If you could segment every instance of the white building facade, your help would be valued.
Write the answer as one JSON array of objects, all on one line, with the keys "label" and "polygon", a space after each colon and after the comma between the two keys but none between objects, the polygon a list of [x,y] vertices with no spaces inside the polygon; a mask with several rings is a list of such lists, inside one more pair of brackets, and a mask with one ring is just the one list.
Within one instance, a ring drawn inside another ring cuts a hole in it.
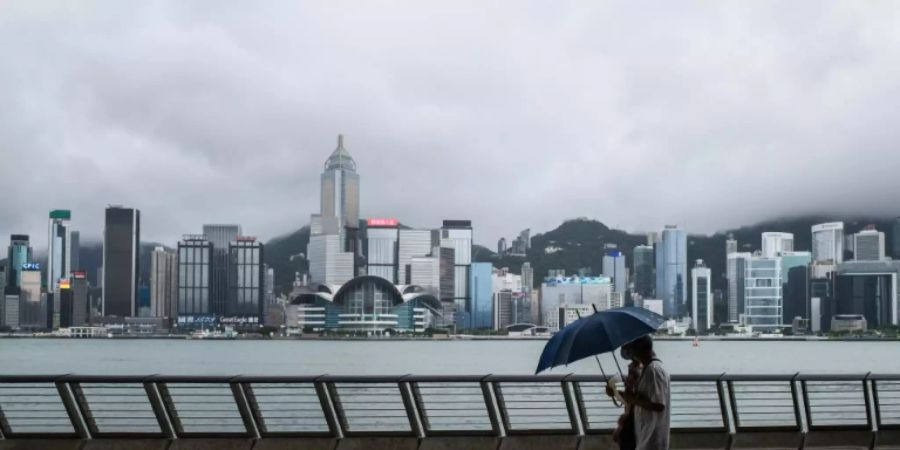
[{"label": "white building facade", "polygon": [[837,264],[843,262],[844,242],[844,226],[843,222],[831,222],[812,226],[812,257],[814,262],[824,264]]}]

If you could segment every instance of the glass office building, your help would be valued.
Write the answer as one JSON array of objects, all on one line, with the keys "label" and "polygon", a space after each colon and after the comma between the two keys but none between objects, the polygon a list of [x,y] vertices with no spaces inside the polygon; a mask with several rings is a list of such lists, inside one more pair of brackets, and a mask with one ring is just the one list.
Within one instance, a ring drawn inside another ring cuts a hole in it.
[{"label": "glass office building", "polygon": [[[366,252],[367,274],[381,277],[395,284],[399,282],[398,275],[398,251],[399,231],[396,221],[390,221],[378,222],[383,219],[369,219],[365,235],[365,246]],[[378,223],[389,224],[384,226],[377,226]]]},{"label": "glass office building", "polygon": [[[469,274],[472,257],[473,229],[469,220],[444,220],[440,233],[440,247],[453,249],[454,254],[453,285],[453,293],[452,300],[455,314],[469,314],[471,311],[469,287]],[[446,323],[449,317],[444,317]],[[442,301],[446,298],[442,296]]]},{"label": "glass office building", "polygon": [[702,260],[698,260],[695,267],[691,270],[692,278],[692,325],[695,331],[699,334],[706,334],[713,325],[713,300],[711,286],[711,269],[705,266]]},{"label": "glass office building", "polygon": [[653,265],[654,253],[652,246],[644,245],[639,245],[634,248],[633,253],[633,270],[634,292],[644,298],[652,298],[654,289]]},{"label": "glass office building", "polygon": [[656,296],[663,301],[664,317],[676,317],[686,313],[685,308],[687,297],[686,285],[687,281],[687,234],[684,230],[676,226],[669,225],[661,232],[656,251]]},{"label": "glass office building", "polygon": [[140,212],[136,209],[117,206],[111,206],[106,209],[103,252],[102,277],[103,288],[102,295],[102,316],[133,317],[137,315],[137,299],[139,267],[140,231]]},{"label": "glass office building", "polygon": [[477,329],[490,329],[492,326],[492,270],[493,268],[491,263],[474,263],[471,265],[470,280],[472,301],[471,324],[470,328]]},{"label": "glass office building", "polygon": [[186,322],[193,322],[193,320],[185,320],[189,317],[211,315],[210,300],[210,268],[213,257],[213,245],[207,240],[205,235],[186,235],[178,245],[178,305],[177,312],[179,325]]},{"label": "glass office building", "polygon": [[264,255],[264,249],[263,244],[252,237],[238,237],[235,241],[231,242],[229,248],[228,296],[226,301],[223,322],[246,326],[255,326],[263,322],[264,296],[264,285],[265,279],[263,259]]},{"label": "glass office building", "polygon": [[782,288],[783,283],[781,258],[767,258],[759,256],[753,256],[747,260],[745,283],[744,316],[744,324],[752,327],[754,331],[773,332],[781,328],[783,319]]},{"label": "glass office building", "polygon": [[46,269],[47,278],[46,282],[47,290],[51,292],[59,292],[58,282],[62,279],[67,279],[72,271],[72,245],[70,220],[72,213],[68,210],[54,210],[49,212],[48,241],[48,259]]},{"label": "glass office building", "polygon": [[17,293],[21,285],[21,273],[26,264],[32,262],[32,249],[29,242],[29,236],[21,234],[14,234],[10,236],[10,243],[7,255],[7,276],[6,289],[10,292]]}]

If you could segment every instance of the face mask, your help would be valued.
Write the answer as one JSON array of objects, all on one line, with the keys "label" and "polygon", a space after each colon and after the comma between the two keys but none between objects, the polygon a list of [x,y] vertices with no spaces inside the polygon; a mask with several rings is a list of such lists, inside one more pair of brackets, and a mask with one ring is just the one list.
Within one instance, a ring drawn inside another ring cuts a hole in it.
[{"label": "face mask", "polygon": [[620,356],[625,360],[632,360],[633,356],[629,348],[623,346],[620,350]]}]

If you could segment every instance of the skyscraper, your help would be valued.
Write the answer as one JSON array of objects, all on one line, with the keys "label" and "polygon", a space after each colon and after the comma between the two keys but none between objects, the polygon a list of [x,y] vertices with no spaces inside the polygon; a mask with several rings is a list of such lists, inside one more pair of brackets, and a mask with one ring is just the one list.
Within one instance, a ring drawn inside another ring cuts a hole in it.
[{"label": "skyscraper", "polygon": [[337,217],[341,235],[346,243],[342,251],[356,253],[356,231],[359,226],[359,198],[360,178],[356,171],[357,167],[355,162],[343,145],[343,135],[338,135],[337,147],[325,162],[324,170],[321,176],[321,208],[320,212],[323,217]]},{"label": "skyscraper", "polygon": [[812,262],[811,252],[799,251],[794,252],[786,252],[781,255],[781,272],[783,280],[783,288],[782,292],[783,302],[783,324],[787,326],[796,317],[808,318],[807,308],[808,300],[809,267]]},{"label": "skyscraper", "polygon": [[628,285],[628,274],[626,261],[626,257],[620,250],[612,249],[607,251],[603,258],[602,263],[603,272],[602,275],[611,278],[613,285],[613,292],[623,295],[627,289]]},{"label": "skyscraper", "polygon": [[858,261],[880,261],[885,259],[885,234],[876,230],[872,224],[865,229],[861,231],[854,236],[854,259]]},{"label": "skyscraper", "polygon": [[489,263],[473,263],[471,266],[471,280],[470,284],[472,288],[472,301],[471,328],[476,329],[490,329],[492,325],[493,310],[492,305],[492,288],[493,284],[492,275],[492,265]]},{"label": "skyscraper", "polygon": [[[458,314],[470,313],[469,272],[472,261],[472,253],[473,231],[470,220],[444,220],[440,233],[440,247],[454,249],[453,297],[452,301],[455,305],[453,311]],[[448,317],[444,317],[445,322]]]},{"label": "skyscraper", "polygon": [[177,254],[162,247],[156,247],[151,255],[150,292],[151,296],[150,303],[151,315],[157,317],[164,317],[168,319],[168,325],[172,326],[177,315],[177,302],[178,288],[177,271],[178,265]]},{"label": "skyscraper", "polygon": [[633,264],[634,292],[642,298],[652,298],[654,289],[653,265],[654,253],[653,247],[648,245],[637,245],[633,251]]},{"label": "skyscraper", "polygon": [[695,267],[691,269],[692,287],[692,326],[698,334],[705,333],[713,326],[713,299],[711,287],[711,269],[705,266],[702,260],[697,260]]},{"label": "skyscraper", "polygon": [[340,234],[312,234],[307,247],[307,254],[309,262],[309,277],[312,282],[334,285],[344,284],[354,277],[354,254],[342,251],[343,243]]},{"label": "skyscraper", "polygon": [[359,176],[356,172],[356,163],[343,146],[343,136],[339,134],[337,147],[326,161],[321,175],[320,214],[312,214],[310,221],[310,238],[307,251],[310,278],[312,282],[331,284],[343,284],[358,275],[359,237]]},{"label": "skyscraper", "polygon": [[398,272],[399,284],[421,284],[412,280],[411,272],[413,258],[421,258],[430,255],[435,245],[432,241],[432,230],[401,229],[399,232],[398,255]]},{"label": "skyscraper", "polygon": [[525,296],[524,300],[527,304],[526,309],[528,313],[526,318],[521,321],[536,324],[540,323],[539,322],[540,309],[538,291],[534,289],[534,270],[529,261],[525,261],[521,267],[521,273],[523,289]]},{"label": "skyscraper", "polygon": [[663,300],[663,309],[665,317],[674,317],[686,313],[685,308],[687,297],[686,287],[687,277],[687,236],[685,230],[673,225],[667,225],[661,234],[656,254],[656,275],[657,279],[656,288],[656,296]]},{"label": "skyscraper", "polygon": [[228,295],[228,274],[230,270],[229,245],[236,238],[242,234],[241,226],[236,224],[204,224],[203,233],[212,245],[213,251],[213,257],[210,267],[210,284],[209,288],[210,302],[210,313],[220,316],[225,314],[225,305]]},{"label": "skyscraper", "polygon": [[136,209],[117,206],[109,206],[106,210],[103,251],[102,280],[103,285],[102,296],[102,316],[132,317],[137,315],[137,299],[139,268],[140,226],[140,212]]},{"label": "skyscraper", "polygon": [[225,315],[228,320],[236,320],[235,324],[254,327],[263,322],[265,270],[263,262],[264,256],[264,245],[253,237],[238,236],[230,245],[229,254],[228,299],[225,306]]},{"label": "skyscraper", "polygon": [[24,329],[37,330],[43,330],[48,328],[48,312],[47,297],[41,293],[41,274],[40,267],[36,264],[32,263],[22,269],[21,274],[19,321],[19,327]]},{"label": "skyscraper", "polygon": [[507,242],[505,237],[501,237],[498,241],[497,248],[497,253],[502,255],[502,254],[506,253],[507,249]]},{"label": "skyscraper", "polygon": [[46,281],[47,290],[54,293],[59,292],[57,283],[61,279],[67,278],[72,271],[71,260],[72,252],[71,243],[71,212],[68,210],[52,210],[49,214],[48,239],[48,261],[46,269],[47,278]]},{"label": "skyscraper", "polygon": [[7,255],[7,264],[9,269],[7,272],[7,281],[6,285],[8,290],[17,294],[21,284],[21,273],[26,263],[32,262],[32,249],[29,243],[29,236],[21,234],[14,234],[10,236],[10,243]]},{"label": "skyscraper", "polygon": [[843,262],[844,242],[844,226],[843,222],[830,222],[812,226],[812,257],[814,262],[826,264],[837,264]]},{"label": "skyscraper", "polygon": [[396,219],[380,218],[371,218],[367,220],[367,227],[365,231],[365,251],[368,275],[378,276],[394,283],[398,283],[398,257],[399,223]]},{"label": "skyscraper", "polygon": [[775,258],[784,252],[790,252],[794,250],[794,237],[792,233],[776,232],[764,232],[762,235],[762,256],[765,258]]},{"label": "skyscraper", "polygon": [[212,312],[209,299],[210,283],[210,266],[213,256],[213,246],[207,239],[205,235],[185,235],[178,245],[177,263],[178,267],[178,293],[177,320],[179,325],[194,323],[197,316],[208,315]]},{"label": "skyscraper", "polygon": [[751,256],[751,253],[730,253],[727,257],[727,264],[726,268],[727,272],[728,291],[727,298],[728,306],[727,318],[729,322],[737,323],[740,317],[744,312],[745,301],[746,267]]},{"label": "skyscraper", "polygon": [[783,282],[781,257],[767,258],[760,256],[753,256],[747,260],[745,284],[744,319],[745,325],[752,326],[755,331],[772,332],[782,326],[783,310],[782,286]]}]

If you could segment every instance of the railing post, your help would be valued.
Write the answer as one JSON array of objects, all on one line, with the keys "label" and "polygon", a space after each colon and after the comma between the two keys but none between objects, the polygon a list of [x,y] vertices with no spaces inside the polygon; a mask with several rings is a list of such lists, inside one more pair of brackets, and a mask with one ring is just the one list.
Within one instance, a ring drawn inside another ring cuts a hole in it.
[{"label": "railing post", "polygon": [[873,405],[875,412],[875,424],[876,430],[880,430],[882,425],[881,411],[879,398],[878,393],[878,379],[871,379],[872,391]]},{"label": "railing post", "polygon": [[809,400],[807,381],[805,379],[800,380],[803,405],[803,410],[805,414],[805,420],[801,421],[801,410],[798,403],[800,398],[797,394],[796,389],[796,380],[799,375],[799,373],[792,378],[791,383],[792,394],[794,398],[795,412],[797,423],[802,425],[804,422],[806,426],[805,432],[809,433],[813,426],[812,419],[811,406]]},{"label": "railing post", "polygon": [[731,380],[727,380],[726,383],[727,390],[732,417],[734,418],[734,428],[736,435],[739,431],[740,426],[740,419],[734,386],[734,382]]},{"label": "railing post", "polygon": [[335,413],[338,419],[338,422],[342,431],[342,437],[346,437],[351,432],[349,426],[337,389],[333,380],[326,383],[326,386],[328,394],[332,401]]},{"label": "railing post", "polygon": [[233,394],[234,399],[241,416],[246,429],[251,438],[258,439],[260,438],[260,433],[255,421],[244,390],[243,384],[239,381],[231,381],[229,384]]},{"label": "railing post", "polygon": [[163,406],[172,424],[174,437],[177,438],[184,434],[184,429],[173,402],[166,383],[164,382],[154,383],[157,389]]},{"label": "railing post", "polygon": [[575,399],[584,433],[585,435],[588,434],[590,427],[590,423],[582,389],[581,388],[581,383],[575,380],[572,385],[574,391]]},{"label": "railing post", "polygon": [[499,411],[502,424],[506,435],[508,435],[512,432],[509,419],[508,412],[506,409],[501,386],[500,382],[494,381],[490,383],[493,389],[497,403],[497,407]]},{"label": "railing post", "polygon": [[723,388],[723,383],[722,379],[725,374],[723,373],[715,381],[716,385],[716,389],[717,395],[720,405],[720,410],[721,412],[724,427],[730,435],[732,431],[731,422],[728,409],[726,406],[726,393]]},{"label": "railing post", "polygon": [[867,423],[869,430],[874,432],[876,428],[874,424],[872,412],[872,402],[870,399],[870,388],[869,377],[872,372],[868,372],[862,381],[863,385],[863,392],[865,400],[865,404],[866,412]]},{"label": "railing post", "polygon": [[85,418],[81,414],[81,408],[77,400],[70,389],[69,383],[59,380],[54,383],[75,431],[79,438],[84,439],[91,439]]},{"label": "railing post", "polygon": [[[581,435],[585,434],[582,429],[579,419],[579,413],[576,404],[575,399],[573,399],[572,392],[570,389],[571,382],[567,381],[574,374],[569,374],[560,381],[561,387],[565,402],[570,422],[571,428],[576,434]],[[585,424],[585,429],[588,427]]]},{"label": "railing post", "polygon": [[427,413],[425,413],[425,406],[420,391],[418,382],[414,382],[408,383],[412,394],[412,398],[420,419],[421,429],[422,433],[421,437],[427,437],[431,428],[429,419]]},{"label": "railing post", "polygon": [[333,437],[338,438],[343,436],[336,420],[336,415],[334,407],[328,393],[328,389],[326,383],[316,380],[313,383],[319,401],[329,430]]},{"label": "railing post", "polygon": [[406,382],[401,379],[398,383],[398,387],[404,407],[406,411],[411,430],[418,438],[425,438],[424,423],[420,421],[417,413],[416,402],[413,397],[411,386],[412,383]]},{"label": "railing post", "polygon": [[498,409],[495,397],[491,389],[491,383],[485,380],[491,375],[487,375],[480,380],[479,383],[481,389],[489,419],[491,424],[492,430],[497,437],[503,437],[503,431],[500,425],[500,420],[498,416]]},{"label": "railing post", "polygon": [[144,389],[147,394],[152,410],[157,419],[160,429],[165,437],[169,439],[175,439],[176,437],[175,431],[166,411],[165,405],[155,382],[146,381],[142,383]]}]

